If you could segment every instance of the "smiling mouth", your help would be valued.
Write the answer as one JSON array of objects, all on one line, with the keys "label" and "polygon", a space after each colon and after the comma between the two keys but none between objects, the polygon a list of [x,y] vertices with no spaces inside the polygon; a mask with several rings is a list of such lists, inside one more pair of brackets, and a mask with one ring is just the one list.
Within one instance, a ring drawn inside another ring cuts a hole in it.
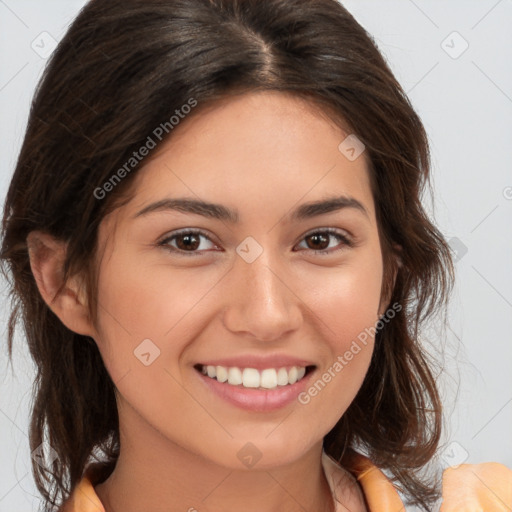
[{"label": "smiling mouth", "polygon": [[221,383],[240,388],[256,389],[263,390],[271,390],[292,385],[301,380],[315,369],[317,366],[292,366],[276,368],[269,368],[261,370],[249,367],[245,368],[235,367],[215,366],[198,364],[193,367],[201,373],[206,376]]}]

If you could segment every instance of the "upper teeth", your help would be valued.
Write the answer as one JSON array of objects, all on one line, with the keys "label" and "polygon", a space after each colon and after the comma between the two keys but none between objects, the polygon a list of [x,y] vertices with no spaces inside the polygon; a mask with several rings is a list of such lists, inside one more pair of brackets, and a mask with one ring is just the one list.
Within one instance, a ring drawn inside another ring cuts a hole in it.
[{"label": "upper teeth", "polygon": [[303,378],[306,372],[306,368],[294,366],[288,369],[283,367],[278,369],[270,368],[260,371],[253,368],[247,368],[241,369],[237,367],[232,367],[214,366],[210,365],[206,366],[202,365],[202,373],[212,378],[216,378],[219,382],[226,382],[231,385],[241,385],[247,388],[257,388],[262,387],[268,389],[273,389],[277,387],[292,384]]}]

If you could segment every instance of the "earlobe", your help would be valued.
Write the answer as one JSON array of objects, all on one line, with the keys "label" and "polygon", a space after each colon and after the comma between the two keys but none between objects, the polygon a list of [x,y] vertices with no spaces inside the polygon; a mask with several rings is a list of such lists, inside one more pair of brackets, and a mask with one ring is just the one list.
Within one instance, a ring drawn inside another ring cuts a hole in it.
[{"label": "earlobe", "polygon": [[65,326],[76,333],[93,337],[94,330],[88,314],[88,308],[87,299],[80,280],[75,276],[64,282],[64,274],[63,269],[66,253],[67,244],[42,231],[32,231],[27,237],[27,243],[31,269],[41,296],[48,306],[59,318]]}]

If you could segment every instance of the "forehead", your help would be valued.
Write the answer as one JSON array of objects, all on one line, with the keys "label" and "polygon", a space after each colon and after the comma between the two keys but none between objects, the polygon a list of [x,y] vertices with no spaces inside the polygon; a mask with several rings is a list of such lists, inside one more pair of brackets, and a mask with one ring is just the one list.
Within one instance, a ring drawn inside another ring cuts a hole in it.
[{"label": "forehead", "polygon": [[150,202],[169,197],[186,196],[225,204],[240,212],[241,219],[251,215],[272,218],[302,201],[307,202],[329,195],[337,194],[355,197],[364,204],[373,219],[375,213],[365,152],[352,161],[339,147],[351,133],[348,129],[334,122],[329,114],[315,103],[290,94],[274,91],[258,91],[223,99],[202,108],[200,104],[193,114],[185,117],[166,140],[156,147],[136,175],[132,187],[133,198],[124,208],[124,213],[131,216]]}]

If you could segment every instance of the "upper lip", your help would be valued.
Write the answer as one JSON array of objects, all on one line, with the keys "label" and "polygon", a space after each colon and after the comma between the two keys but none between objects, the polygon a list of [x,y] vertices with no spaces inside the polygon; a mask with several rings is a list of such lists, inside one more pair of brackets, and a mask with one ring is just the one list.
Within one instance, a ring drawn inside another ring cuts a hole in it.
[{"label": "upper lip", "polygon": [[265,357],[253,355],[247,355],[243,356],[239,356],[219,359],[214,359],[200,362],[199,365],[208,366],[238,367],[241,368],[253,368],[259,370],[270,368],[277,368],[295,366],[301,367],[314,366],[314,363],[308,360],[285,355],[274,355]]}]

